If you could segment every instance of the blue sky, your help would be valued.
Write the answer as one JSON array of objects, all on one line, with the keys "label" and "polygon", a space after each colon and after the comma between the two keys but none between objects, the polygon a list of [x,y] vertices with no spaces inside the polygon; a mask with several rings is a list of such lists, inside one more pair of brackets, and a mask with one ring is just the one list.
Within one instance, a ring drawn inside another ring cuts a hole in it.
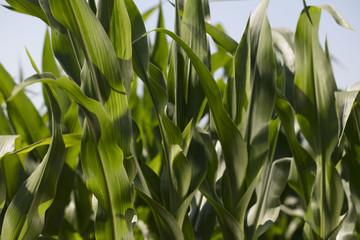
[{"label": "blue sky", "polygon": [[[340,1],[332,0],[307,0],[308,5],[333,4],[350,24],[354,28],[355,33],[339,27],[327,12],[323,11],[320,27],[320,41],[324,44],[326,35],[328,40],[331,55],[337,60],[333,62],[335,78],[339,88],[343,89],[355,83],[360,81],[360,63],[359,59],[360,53],[360,0],[344,0]],[[0,5],[0,62],[16,80],[19,78],[20,67],[22,69],[24,78],[28,77],[35,73],[26,55],[25,45],[36,62],[41,67],[42,46],[46,28],[45,24],[37,18],[16,13],[8,10]],[[221,1],[210,1],[211,20],[213,24],[221,23],[227,33],[237,41],[241,40],[240,39],[248,17],[253,12],[261,0],[243,0]],[[271,27],[275,28],[280,27],[287,27],[295,31],[297,20],[302,9],[302,0],[270,0],[268,11],[268,16],[270,21]],[[166,28],[171,30],[173,26],[174,9],[167,1],[163,1],[163,7],[165,16]],[[160,2],[157,0],[134,0],[142,13]],[[152,17],[147,21],[147,30],[155,29],[156,19],[156,11]],[[6,4],[5,0],[0,0],[0,4]],[[34,97],[36,102],[36,93]]]}]

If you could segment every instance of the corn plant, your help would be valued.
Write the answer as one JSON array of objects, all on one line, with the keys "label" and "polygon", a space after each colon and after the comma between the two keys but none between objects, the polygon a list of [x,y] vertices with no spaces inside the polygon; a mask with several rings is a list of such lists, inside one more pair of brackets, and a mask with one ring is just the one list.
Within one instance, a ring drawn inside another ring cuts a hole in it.
[{"label": "corn plant", "polygon": [[[263,0],[248,20],[239,43],[227,35],[220,26],[212,26],[208,0],[176,0],[173,4],[175,22],[174,31],[165,29],[161,3],[142,15],[133,0],[38,0],[7,0],[8,9],[39,18],[50,27],[45,36],[41,71],[28,53],[35,74],[18,84],[0,64],[0,123],[0,222],[2,239],[276,239],[357,239],[360,235],[360,180],[357,173],[360,168],[359,84],[344,91],[337,89],[331,66],[331,56],[326,42],[324,51],[317,36],[322,9],[328,11],[341,27],[353,29],[332,5],[305,6],[299,18],[295,33],[288,29],[272,29],[267,16],[268,0]],[[41,115],[24,92],[25,87],[42,82],[46,113]],[[158,8],[158,27],[148,32],[143,21]],[[216,80],[214,72],[222,68],[223,74]],[[152,43],[148,38],[149,34],[156,35]]]}]

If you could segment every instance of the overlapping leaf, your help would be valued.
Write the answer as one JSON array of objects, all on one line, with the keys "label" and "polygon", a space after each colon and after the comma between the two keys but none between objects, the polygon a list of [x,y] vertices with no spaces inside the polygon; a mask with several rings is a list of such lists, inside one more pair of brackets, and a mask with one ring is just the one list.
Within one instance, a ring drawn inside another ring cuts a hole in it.
[{"label": "overlapping leaf", "polygon": [[47,89],[50,100],[53,114],[52,127],[52,141],[48,151],[40,165],[36,169],[21,187],[10,204],[10,205],[5,215],[4,223],[1,235],[3,239],[36,239],[42,231],[45,212],[51,204],[55,195],[57,182],[65,157],[65,146],[62,137],[60,124],[61,122],[61,112],[56,99],[51,91],[48,87]]},{"label": "overlapping leaf", "polygon": [[134,212],[132,208],[130,183],[123,165],[124,156],[116,141],[113,124],[103,107],[96,101],[88,98],[83,94],[78,86],[66,77],[62,77],[57,80],[46,78],[38,78],[42,76],[37,76],[37,78],[29,79],[25,81],[14,90],[14,95],[21,89],[30,84],[37,82],[48,83],[57,86],[67,92],[74,101],[81,106],[87,117],[87,124],[83,133],[81,153],[82,165],[88,188],[90,189],[98,200],[102,215],[97,217],[96,237],[100,239],[112,239],[131,238],[132,234],[132,228],[131,223]]},{"label": "overlapping leaf", "polygon": [[317,162],[317,169],[313,192],[308,210],[305,219],[315,233],[322,238],[328,238],[338,226],[344,198],[344,193],[340,176],[334,166],[330,158],[338,139],[338,130],[337,121],[329,121],[329,119],[336,119],[335,94],[336,86],[329,61],[319,42],[318,36],[318,32],[321,9],[313,7],[308,8],[312,23],[304,11],[301,15],[297,27],[295,38],[296,71],[295,78],[295,106],[296,116],[302,132],[309,143],[313,152],[313,156]]}]

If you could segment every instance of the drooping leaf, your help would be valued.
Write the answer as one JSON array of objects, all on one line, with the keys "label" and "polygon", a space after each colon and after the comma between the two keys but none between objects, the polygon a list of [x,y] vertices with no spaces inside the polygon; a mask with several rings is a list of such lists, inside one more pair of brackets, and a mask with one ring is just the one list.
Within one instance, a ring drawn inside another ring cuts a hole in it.
[{"label": "drooping leaf", "polygon": [[333,17],[337,24],[338,24],[344,28],[350,30],[350,31],[354,31],[354,30],[346,20],[333,5],[329,4],[325,4],[327,5],[319,5],[318,7],[324,10],[325,10]]},{"label": "drooping leaf", "polygon": [[338,136],[341,140],[344,133],[346,125],[352,110],[355,103],[355,101],[359,93],[359,91],[337,91],[339,92],[335,92],[335,95],[337,107],[338,123],[339,129]]},{"label": "drooping leaf", "polygon": [[30,15],[40,18],[42,20],[46,23],[48,22],[45,14],[42,10],[38,1],[36,0],[6,0],[8,3],[9,4],[18,12]]}]

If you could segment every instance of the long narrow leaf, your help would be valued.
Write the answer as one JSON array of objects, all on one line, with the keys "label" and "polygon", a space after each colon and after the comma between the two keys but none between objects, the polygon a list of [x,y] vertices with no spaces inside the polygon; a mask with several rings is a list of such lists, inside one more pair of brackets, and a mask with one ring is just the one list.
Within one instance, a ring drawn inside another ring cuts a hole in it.
[{"label": "long narrow leaf", "polygon": [[81,153],[82,165],[88,188],[93,192],[99,203],[103,214],[97,218],[97,226],[96,237],[99,239],[112,239],[131,238],[132,234],[132,230],[131,223],[134,212],[132,208],[130,183],[123,165],[123,154],[116,141],[113,124],[105,110],[98,102],[87,97],[83,94],[78,86],[66,77],[62,77],[57,80],[39,77],[26,80],[14,90],[13,95],[17,94],[21,89],[28,85],[38,82],[48,83],[57,86],[67,92],[74,101],[81,106],[87,117],[88,127],[87,125],[83,136]]},{"label": "long narrow leaf", "polygon": [[47,89],[50,99],[53,115],[53,132],[52,130],[53,140],[45,157],[41,163],[21,187],[10,204],[10,205],[5,215],[4,223],[1,235],[3,239],[36,239],[42,230],[45,212],[51,204],[55,195],[57,182],[65,157],[65,146],[62,137],[60,124],[61,120],[61,112],[57,102],[51,91],[48,87]]}]

